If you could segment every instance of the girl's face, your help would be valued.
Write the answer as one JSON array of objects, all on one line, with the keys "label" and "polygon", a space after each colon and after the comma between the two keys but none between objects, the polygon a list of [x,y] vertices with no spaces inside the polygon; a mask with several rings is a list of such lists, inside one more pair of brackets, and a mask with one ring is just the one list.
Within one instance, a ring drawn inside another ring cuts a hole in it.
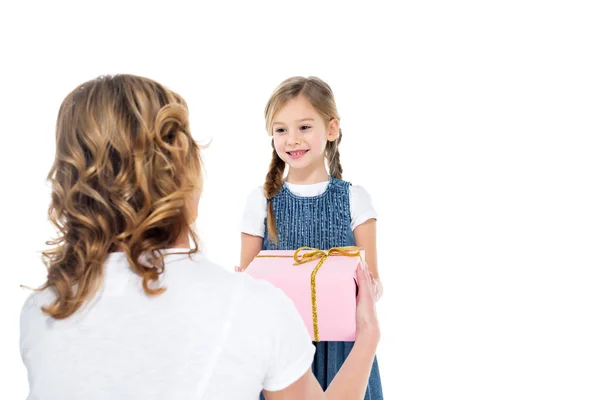
[{"label": "girl's face", "polygon": [[299,96],[287,102],[281,110],[274,116],[272,128],[275,150],[280,158],[293,169],[302,169],[315,166],[324,165],[325,148],[328,141],[335,141],[339,134],[339,122],[336,118],[326,122],[323,118],[312,106],[304,96]]}]

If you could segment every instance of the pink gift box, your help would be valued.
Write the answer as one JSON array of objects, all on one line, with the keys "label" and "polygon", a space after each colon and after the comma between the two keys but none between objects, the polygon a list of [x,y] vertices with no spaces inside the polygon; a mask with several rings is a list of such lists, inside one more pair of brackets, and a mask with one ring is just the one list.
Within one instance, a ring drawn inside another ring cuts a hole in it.
[{"label": "pink gift box", "polygon": [[354,341],[356,332],[356,297],[357,291],[356,270],[360,261],[365,259],[364,250],[352,246],[323,250],[302,248],[295,251],[271,250],[261,251],[244,271],[255,278],[266,280],[282,290],[292,300],[301,316],[313,341]]}]

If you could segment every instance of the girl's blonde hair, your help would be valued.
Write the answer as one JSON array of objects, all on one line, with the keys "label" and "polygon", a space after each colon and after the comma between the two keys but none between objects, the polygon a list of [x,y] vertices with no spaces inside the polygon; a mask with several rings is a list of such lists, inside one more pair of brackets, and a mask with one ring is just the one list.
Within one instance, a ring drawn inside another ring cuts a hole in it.
[{"label": "girl's blonde hair", "polygon": [[149,287],[164,270],[164,261],[160,251],[174,244],[183,232],[187,232],[195,244],[188,254],[198,251],[197,234],[189,227],[194,213],[189,206],[194,190],[201,190],[201,166],[200,151],[190,132],[187,105],[182,97],[150,79],[130,75],[100,76],[80,85],[65,98],[59,110],[56,128],[56,151],[55,160],[48,176],[52,189],[49,219],[58,228],[58,238],[46,243],[53,247],[42,254],[48,270],[47,281],[39,290],[50,288],[57,294],[55,301],[41,309],[58,320],[69,317],[97,292],[102,280],[102,268],[109,252],[124,251],[134,273],[142,277],[143,291],[153,296],[161,293],[166,289]]},{"label": "girl's blonde hair", "polygon": [[[340,119],[332,90],[328,84],[319,78],[312,77],[292,77],[282,82],[275,90],[271,96],[265,108],[266,129],[269,135],[273,135],[273,120],[276,114],[284,107],[287,102],[300,96],[306,98],[309,102],[322,117],[326,123],[334,119]],[[285,168],[285,163],[277,154],[273,143],[273,149],[271,162],[264,186],[264,193],[268,202],[267,227],[270,240],[274,243],[278,243],[275,217],[271,200],[277,195],[282,188]],[[338,147],[342,137],[342,132],[340,128],[337,140],[327,142],[325,153],[329,166],[329,175],[335,178],[342,179],[342,169]]]}]

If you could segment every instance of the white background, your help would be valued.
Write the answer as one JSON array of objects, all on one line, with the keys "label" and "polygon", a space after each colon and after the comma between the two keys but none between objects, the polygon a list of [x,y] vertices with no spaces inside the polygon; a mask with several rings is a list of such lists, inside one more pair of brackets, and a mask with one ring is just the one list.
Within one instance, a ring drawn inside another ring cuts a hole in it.
[{"label": "white background", "polygon": [[0,387],[2,398],[24,399],[28,383],[18,350],[19,312],[27,293],[19,285],[40,285],[46,276],[38,254],[53,232],[45,217],[50,194],[44,178],[52,163],[55,116],[61,101],[77,84],[105,73],[132,73],[153,78],[183,95],[189,103],[193,133],[199,141],[213,140],[204,153],[206,181],[198,223],[207,254],[228,269],[237,264],[239,249],[238,222],[248,193],[263,182],[271,155],[262,114],[267,98],[280,81],[294,75],[317,75],[330,83],[336,95],[344,136],[341,152],[344,178],[367,188],[380,215],[378,226],[379,266],[386,291],[379,307],[383,336],[378,354],[386,399],[600,399],[600,126],[600,15],[591,1],[431,1],[379,2],[277,1],[217,2],[218,6],[199,2],[134,3],[124,0],[117,2],[3,2],[0,12],[1,40],[1,255],[0,302],[2,323],[0,347]]}]

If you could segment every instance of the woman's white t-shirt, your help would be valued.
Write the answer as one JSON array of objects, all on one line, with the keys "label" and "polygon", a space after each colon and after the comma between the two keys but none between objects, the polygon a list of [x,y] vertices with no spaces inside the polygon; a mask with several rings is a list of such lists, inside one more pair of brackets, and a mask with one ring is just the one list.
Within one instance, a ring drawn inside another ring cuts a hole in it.
[{"label": "woman's white t-shirt", "polygon": [[[246,206],[243,213],[240,228],[242,232],[250,235],[264,237],[265,227],[265,220],[267,216],[267,201],[264,195],[263,186],[254,189],[247,198]],[[350,202],[351,226],[352,232],[358,226],[370,219],[377,218],[377,214],[373,206],[369,193],[362,186],[350,185]],[[329,185],[329,181],[306,185],[300,184],[293,184],[286,182],[284,184],[295,196],[308,197],[318,196],[324,193]]]},{"label": "woman's white t-shirt", "polygon": [[166,268],[160,279],[160,286],[167,289],[162,295],[149,297],[143,291],[140,278],[131,271],[123,253],[112,253],[104,266],[103,282],[99,292],[85,307],[67,319],[56,320],[43,314],[39,307],[50,303],[55,297],[49,289],[36,293],[29,297],[22,309],[20,345],[22,357],[28,373],[30,391],[28,399],[68,400],[195,399],[217,399],[256,400],[262,389],[273,391],[283,390],[311,369],[315,348],[303,323],[293,304],[284,293],[267,282],[255,280],[245,274],[232,274],[199,254],[192,256],[170,254],[166,256]]}]

